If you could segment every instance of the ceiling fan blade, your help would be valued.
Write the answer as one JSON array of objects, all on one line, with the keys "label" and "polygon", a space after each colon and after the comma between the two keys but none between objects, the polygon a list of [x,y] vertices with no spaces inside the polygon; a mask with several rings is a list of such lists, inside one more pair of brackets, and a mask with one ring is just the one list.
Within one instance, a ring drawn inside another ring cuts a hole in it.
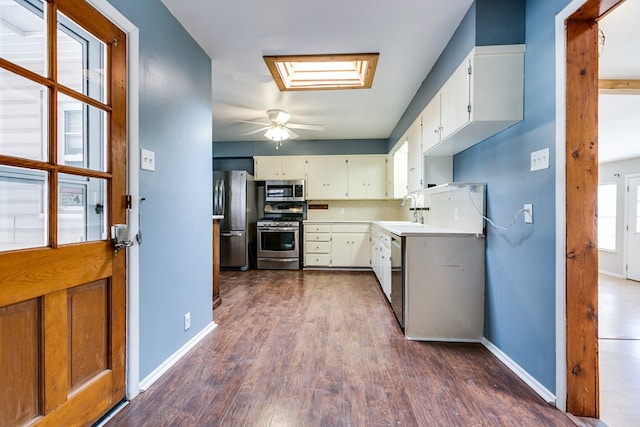
[{"label": "ceiling fan blade", "polygon": [[291,140],[292,139],[297,138],[300,136],[298,135],[290,129],[287,129],[288,133],[289,132]]},{"label": "ceiling fan blade", "polygon": [[271,123],[261,122],[251,121],[241,120],[237,120],[237,119],[233,121],[235,122],[252,124],[256,124],[265,126],[269,126],[270,124]]},{"label": "ceiling fan blade", "polygon": [[324,131],[325,129],[324,125],[310,124],[304,124],[288,123],[286,126],[290,128],[297,129],[309,130],[320,131]]},{"label": "ceiling fan blade", "polygon": [[270,126],[266,126],[249,132],[242,135],[246,136],[258,133],[266,130],[270,128]]}]

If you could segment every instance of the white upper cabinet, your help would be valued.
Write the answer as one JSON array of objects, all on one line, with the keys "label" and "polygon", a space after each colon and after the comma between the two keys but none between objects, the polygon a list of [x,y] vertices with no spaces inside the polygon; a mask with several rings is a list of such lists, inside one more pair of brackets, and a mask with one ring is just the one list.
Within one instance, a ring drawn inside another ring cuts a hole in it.
[{"label": "white upper cabinet", "polygon": [[353,156],[348,158],[348,199],[385,199],[386,195],[386,156]]},{"label": "white upper cabinet", "polygon": [[[503,45],[499,46],[476,46],[450,77],[440,91],[440,141],[430,140],[424,147],[424,152],[429,155],[444,156],[456,154],[523,120],[524,84],[524,45]],[[423,113],[423,117],[430,117],[436,109],[432,103],[436,100],[437,95]],[[423,130],[423,138],[430,137],[433,124]]]},{"label": "white upper cabinet", "polygon": [[407,151],[408,149],[406,141],[402,140],[398,149],[393,154],[392,167],[393,178],[391,191],[388,193],[394,197],[392,198],[398,199],[402,198],[407,192]]},{"label": "white upper cabinet", "polygon": [[441,95],[439,92],[429,103],[422,113],[422,148],[423,152],[426,152],[437,145],[440,141],[441,128]]},{"label": "white upper cabinet", "polygon": [[305,157],[281,156],[256,156],[254,159],[254,178],[259,181],[268,180],[291,180],[304,179],[306,172]]},{"label": "white upper cabinet", "polygon": [[347,182],[347,158],[340,156],[330,156],[326,157],[311,157],[307,158],[307,165],[306,188],[308,200],[327,200],[346,199],[348,193]]},{"label": "white upper cabinet", "polygon": [[421,126],[421,116],[419,116],[410,127],[406,135],[407,144],[407,166],[408,170],[407,175],[407,191],[410,192],[418,191],[422,189],[422,163]]},{"label": "white upper cabinet", "polygon": [[464,126],[469,123],[470,117],[470,76],[472,59],[470,57],[461,63],[442,88],[440,100],[441,122],[441,128],[440,139],[443,140],[453,134]]}]

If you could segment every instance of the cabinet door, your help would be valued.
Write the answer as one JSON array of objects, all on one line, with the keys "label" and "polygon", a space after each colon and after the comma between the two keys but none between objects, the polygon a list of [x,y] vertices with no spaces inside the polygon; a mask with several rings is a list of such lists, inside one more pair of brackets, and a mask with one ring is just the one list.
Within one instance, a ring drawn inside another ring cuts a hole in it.
[{"label": "cabinet door", "polygon": [[353,233],[351,236],[350,252],[351,256],[351,266],[358,267],[369,267],[371,264],[371,248],[369,240],[369,233]]},{"label": "cabinet door", "polygon": [[367,170],[369,158],[367,157],[350,157],[348,160],[348,197],[351,199],[367,199]]},{"label": "cabinet door", "polygon": [[292,157],[288,156],[286,157],[282,157],[281,164],[281,173],[282,179],[292,180],[305,179],[306,167],[305,158],[301,157]]},{"label": "cabinet door", "polygon": [[392,194],[394,198],[398,199],[403,197],[407,193],[408,163],[408,145],[407,141],[404,141],[398,150],[393,154],[393,190]]},{"label": "cabinet door", "polygon": [[327,163],[325,158],[308,158],[306,161],[306,198],[309,200],[319,200],[326,199],[327,191],[326,174],[327,176]]},{"label": "cabinet door", "polygon": [[422,127],[422,147],[423,153],[427,153],[431,149],[438,145],[440,142],[441,122],[440,124],[441,116],[440,111],[441,107],[440,103],[441,95],[439,92],[430,102],[422,113],[422,118],[423,122]]},{"label": "cabinet door", "polygon": [[347,159],[343,157],[327,157],[325,165],[326,177],[326,198],[330,200],[343,199],[347,198],[348,189],[347,182],[348,178]]},{"label": "cabinet door", "polygon": [[380,255],[381,259],[380,261],[381,265],[381,286],[386,297],[390,302],[391,294],[391,252],[390,247],[382,246]]},{"label": "cabinet door", "polygon": [[254,163],[254,179],[259,181],[268,180],[278,180],[283,179],[281,172],[281,158],[276,156],[270,157],[259,157],[255,158]]},{"label": "cabinet door", "polygon": [[408,159],[408,163],[407,186],[408,192],[418,191],[422,189],[422,160],[421,137],[421,119],[419,116],[409,129],[407,136],[408,144],[408,149],[407,153]]},{"label": "cabinet door", "polygon": [[368,158],[367,165],[367,191],[366,195],[368,199],[385,199],[387,194],[386,187],[386,177],[387,163],[385,157],[376,156]]},{"label": "cabinet door", "polygon": [[441,123],[442,129],[441,140],[443,140],[466,124],[469,120],[470,116],[469,110],[470,100],[470,81],[469,68],[471,63],[471,59],[466,59],[458,68],[445,84],[442,89],[441,94]]},{"label": "cabinet door", "polygon": [[331,248],[332,266],[341,267],[347,267],[351,266],[351,240],[352,242],[351,233],[333,233],[332,235]]}]

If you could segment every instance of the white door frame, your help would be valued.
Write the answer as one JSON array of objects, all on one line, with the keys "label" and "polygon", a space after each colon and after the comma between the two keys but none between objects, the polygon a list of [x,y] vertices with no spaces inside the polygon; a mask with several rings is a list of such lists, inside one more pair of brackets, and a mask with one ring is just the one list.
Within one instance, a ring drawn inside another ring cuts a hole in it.
[{"label": "white door frame", "polygon": [[624,255],[623,276],[625,279],[629,279],[628,274],[629,254],[628,239],[630,231],[631,223],[631,218],[629,218],[629,210],[630,206],[629,202],[630,198],[630,180],[634,178],[640,178],[640,173],[631,174],[625,175],[625,185],[624,216],[624,225],[625,223],[624,232]]},{"label": "white door frame", "polygon": [[[130,236],[137,236],[139,229],[139,178],[138,174],[139,156],[139,29],[106,0],[88,0],[86,1],[127,34],[127,162],[127,191],[132,199],[132,206],[129,210],[127,220]],[[135,244],[127,250],[127,303],[126,324],[126,371],[125,388],[126,398],[130,400],[139,395],[139,256],[139,246]]]}]

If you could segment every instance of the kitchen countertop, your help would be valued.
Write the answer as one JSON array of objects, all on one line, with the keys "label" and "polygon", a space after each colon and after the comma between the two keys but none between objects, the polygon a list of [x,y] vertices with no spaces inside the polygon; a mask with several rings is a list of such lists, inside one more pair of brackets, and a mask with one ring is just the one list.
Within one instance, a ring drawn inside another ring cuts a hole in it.
[{"label": "kitchen countertop", "polygon": [[437,236],[441,237],[446,236],[483,236],[477,233],[449,228],[440,227],[406,221],[372,221],[372,224],[381,228],[398,236],[405,237],[418,237]]},{"label": "kitchen countertop", "polygon": [[436,236],[476,236],[478,233],[450,228],[440,227],[408,221],[378,221],[356,220],[304,220],[303,223],[370,223],[398,236],[411,237]]},{"label": "kitchen countertop", "polygon": [[372,221],[366,220],[329,220],[323,219],[325,220],[304,220],[303,223],[329,223],[327,224],[336,223],[364,223],[368,224],[373,222]]}]

